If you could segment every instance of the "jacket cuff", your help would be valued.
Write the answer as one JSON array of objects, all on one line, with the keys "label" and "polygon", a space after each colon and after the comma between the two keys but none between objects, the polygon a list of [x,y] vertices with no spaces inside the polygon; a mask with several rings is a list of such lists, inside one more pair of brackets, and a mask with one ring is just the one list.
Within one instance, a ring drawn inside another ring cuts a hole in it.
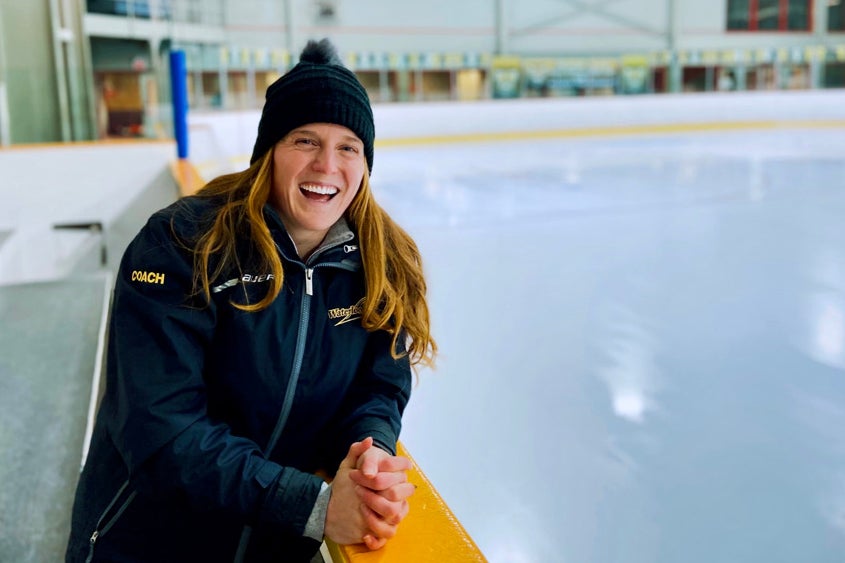
[{"label": "jacket cuff", "polygon": [[305,526],[304,536],[308,537],[317,541],[323,541],[328,504],[331,494],[331,486],[326,483],[322,483],[320,492]]},{"label": "jacket cuff", "polygon": [[374,438],[374,446],[378,447],[388,453],[394,456],[396,455],[395,443],[389,444],[386,443],[381,440]]},{"label": "jacket cuff", "polygon": [[392,455],[396,455],[396,439],[390,431],[390,433],[382,431],[381,429],[371,428],[370,430],[360,433],[355,441],[360,441],[369,436],[373,438],[374,444]]},{"label": "jacket cuff", "polygon": [[319,477],[287,467],[283,467],[278,479],[268,492],[261,509],[260,518],[261,523],[282,528],[290,531],[299,536],[303,536],[310,516],[314,508],[324,483]]}]

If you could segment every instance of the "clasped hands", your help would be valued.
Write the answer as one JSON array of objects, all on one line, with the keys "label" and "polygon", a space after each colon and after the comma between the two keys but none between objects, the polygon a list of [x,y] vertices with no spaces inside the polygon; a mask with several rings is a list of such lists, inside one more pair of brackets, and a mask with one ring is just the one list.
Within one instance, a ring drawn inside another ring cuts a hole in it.
[{"label": "clasped hands", "polygon": [[410,461],[406,457],[394,456],[374,445],[371,437],[364,440],[352,444],[345,459],[341,463],[332,484],[332,490],[326,515],[325,535],[338,544],[353,544],[362,542],[371,550],[379,549],[395,535],[399,524],[409,512],[408,499],[416,487],[407,481],[406,471],[412,467]]}]

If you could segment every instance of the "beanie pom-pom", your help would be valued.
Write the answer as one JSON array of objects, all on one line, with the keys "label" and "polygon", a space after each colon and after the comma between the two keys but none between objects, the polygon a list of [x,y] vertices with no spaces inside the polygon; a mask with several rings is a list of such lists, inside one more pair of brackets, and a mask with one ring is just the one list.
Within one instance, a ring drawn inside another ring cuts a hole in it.
[{"label": "beanie pom-pom", "polygon": [[341,66],[343,65],[335,48],[328,39],[323,39],[318,42],[313,40],[309,40],[300,57],[300,62],[304,62],[316,64],[331,64]]}]

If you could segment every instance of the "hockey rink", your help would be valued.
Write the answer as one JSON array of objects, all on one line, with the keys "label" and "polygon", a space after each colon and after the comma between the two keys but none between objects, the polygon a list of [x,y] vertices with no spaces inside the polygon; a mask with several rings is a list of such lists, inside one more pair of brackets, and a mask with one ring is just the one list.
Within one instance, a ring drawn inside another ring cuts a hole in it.
[{"label": "hockey rink", "polygon": [[[558,137],[378,147],[372,182],[378,201],[416,238],[425,259],[434,333],[440,348],[437,370],[421,370],[405,418],[401,439],[491,563],[711,563],[840,562],[845,551],[845,223],[845,128],[817,123],[814,127],[753,127],[722,130]],[[70,251],[67,235],[45,231],[32,238],[58,257],[84,255],[83,267],[63,267],[64,286],[14,256],[6,262],[33,274],[4,286],[0,275],[0,309],[18,324],[4,322],[0,334],[0,373],[0,401],[10,425],[0,425],[4,448],[0,494],[17,513],[0,518],[8,533],[0,547],[21,561],[41,561],[39,554],[62,552],[68,516],[55,505],[70,502],[79,453],[52,448],[51,443],[81,443],[89,390],[73,382],[58,383],[55,369],[88,379],[90,358],[64,363],[40,346],[47,337],[73,349],[83,335],[93,357],[99,307],[81,332],[70,331],[72,307],[57,309],[37,291],[70,291],[77,307],[100,303],[100,286],[79,290],[97,267],[96,245],[83,252]],[[97,218],[109,226],[109,246],[140,229],[148,207],[164,205],[166,185],[148,158],[138,158],[138,172],[97,157],[99,175],[144,177],[146,194],[91,215],[100,195],[48,183],[36,204],[54,213],[43,222]],[[27,213],[7,211],[9,225],[0,225],[0,244],[26,248],[13,218]],[[66,157],[80,168],[89,156],[82,149]],[[58,514],[46,529],[39,519],[46,507]],[[46,428],[26,427],[29,419],[40,420]],[[40,275],[48,284],[24,287]],[[11,151],[5,158],[37,158]],[[37,359],[34,373],[23,358]],[[109,247],[112,265],[120,250]],[[79,420],[66,420],[71,407]]]},{"label": "hockey rink", "polygon": [[382,203],[417,238],[426,260],[435,330],[441,353],[437,371],[421,373],[405,418],[403,441],[491,562],[667,563],[840,561],[845,550],[845,237],[845,133],[840,130],[771,130],[582,139],[533,140],[380,151],[372,180]]}]

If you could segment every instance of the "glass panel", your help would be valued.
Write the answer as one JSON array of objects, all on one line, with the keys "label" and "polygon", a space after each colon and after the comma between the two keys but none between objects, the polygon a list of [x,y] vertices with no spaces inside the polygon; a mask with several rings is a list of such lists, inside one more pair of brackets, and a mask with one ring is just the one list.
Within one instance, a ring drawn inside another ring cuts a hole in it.
[{"label": "glass panel", "polygon": [[828,31],[845,31],[845,0],[829,0],[828,5]]},{"label": "glass panel", "polygon": [[749,26],[750,0],[728,0],[727,15],[727,30],[747,30]]},{"label": "glass panel", "polygon": [[840,63],[829,63],[825,65],[824,80],[824,87],[829,88],[840,88],[845,87],[845,63]]},{"label": "glass panel", "polygon": [[809,4],[810,0],[790,0],[788,6],[788,25],[787,29],[792,30],[809,30]]},{"label": "glass panel", "polygon": [[87,0],[86,5],[87,11],[88,13],[109,14],[113,14],[126,15],[126,5],[125,1],[120,3],[122,5],[117,7],[117,3],[113,0]]},{"label": "glass panel", "polygon": [[158,13],[155,15],[160,19],[170,19],[172,14],[172,0],[159,0],[158,5]]},{"label": "glass panel", "polygon": [[777,30],[779,21],[779,0],[759,0],[758,6],[758,29],[763,30]]},{"label": "glass panel", "polygon": [[144,18],[150,18],[150,13],[149,0],[86,0],[87,13],[94,13],[116,15]]}]

